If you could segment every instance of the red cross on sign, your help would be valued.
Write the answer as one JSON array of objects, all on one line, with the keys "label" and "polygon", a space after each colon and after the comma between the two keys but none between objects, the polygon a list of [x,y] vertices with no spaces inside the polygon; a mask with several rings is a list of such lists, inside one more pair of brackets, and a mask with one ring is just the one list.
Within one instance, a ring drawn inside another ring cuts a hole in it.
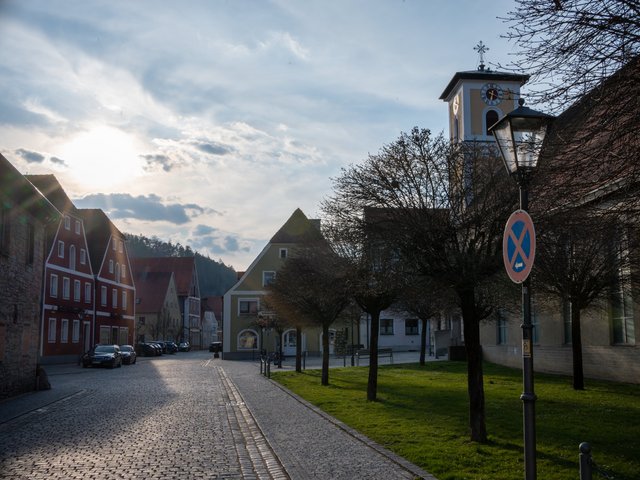
[{"label": "red cross on sign", "polygon": [[514,283],[523,283],[529,275],[533,266],[535,255],[535,249],[536,243],[534,226],[531,218],[525,210],[516,210],[509,218],[505,227],[503,239],[503,259],[506,270],[509,277]]}]

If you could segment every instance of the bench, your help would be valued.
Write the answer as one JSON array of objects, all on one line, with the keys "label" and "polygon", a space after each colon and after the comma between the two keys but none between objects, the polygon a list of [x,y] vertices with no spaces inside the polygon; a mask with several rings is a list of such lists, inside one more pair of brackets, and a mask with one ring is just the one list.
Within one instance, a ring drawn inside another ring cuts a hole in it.
[{"label": "bench", "polygon": [[[393,364],[393,352],[391,348],[378,348],[378,359],[383,358],[390,358],[390,363]],[[370,349],[361,349],[356,352],[356,362],[359,367],[359,362],[361,358],[364,359],[369,359],[371,354]]]}]

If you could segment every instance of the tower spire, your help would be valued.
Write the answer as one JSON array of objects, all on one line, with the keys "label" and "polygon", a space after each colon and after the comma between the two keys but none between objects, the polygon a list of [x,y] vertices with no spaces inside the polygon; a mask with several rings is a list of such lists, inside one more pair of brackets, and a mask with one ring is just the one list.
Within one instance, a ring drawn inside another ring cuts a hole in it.
[{"label": "tower spire", "polygon": [[479,61],[478,70],[480,71],[484,71],[485,67],[484,60],[484,55],[489,49],[481,40],[474,48],[478,53],[479,57]]}]

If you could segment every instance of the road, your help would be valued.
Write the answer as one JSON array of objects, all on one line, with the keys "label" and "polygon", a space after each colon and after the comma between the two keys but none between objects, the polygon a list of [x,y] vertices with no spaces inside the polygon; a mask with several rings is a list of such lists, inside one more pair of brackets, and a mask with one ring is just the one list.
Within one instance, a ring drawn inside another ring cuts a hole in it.
[{"label": "road", "polygon": [[[372,447],[373,443],[349,434],[260,375],[257,366],[243,362],[223,362],[207,352],[191,352],[152,358],[139,358],[136,365],[113,369],[51,368],[50,379],[58,398],[42,406],[42,391],[0,405],[0,459],[0,478],[19,479],[235,479],[379,478],[391,479],[434,478],[400,459]],[[327,446],[320,449],[313,435],[324,428]],[[288,424],[283,418],[282,407],[287,409]],[[272,399],[267,403],[260,401],[263,397]]]}]

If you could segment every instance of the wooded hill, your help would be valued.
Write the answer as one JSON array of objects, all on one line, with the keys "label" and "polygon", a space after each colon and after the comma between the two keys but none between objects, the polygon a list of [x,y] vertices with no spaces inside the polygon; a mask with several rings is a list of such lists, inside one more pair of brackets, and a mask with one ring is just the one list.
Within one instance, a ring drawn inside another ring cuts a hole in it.
[{"label": "wooded hill", "polygon": [[126,239],[129,256],[133,258],[154,257],[195,257],[201,297],[214,296],[222,296],[236,281],[236,273],[234,269],[226,265],[222,261],[217,261],[193,251],[190,246],[184,246],[179,243],[175,244],[163,241],[156,237],[149,238],[142,235],[136,235],[124,233]]}]

